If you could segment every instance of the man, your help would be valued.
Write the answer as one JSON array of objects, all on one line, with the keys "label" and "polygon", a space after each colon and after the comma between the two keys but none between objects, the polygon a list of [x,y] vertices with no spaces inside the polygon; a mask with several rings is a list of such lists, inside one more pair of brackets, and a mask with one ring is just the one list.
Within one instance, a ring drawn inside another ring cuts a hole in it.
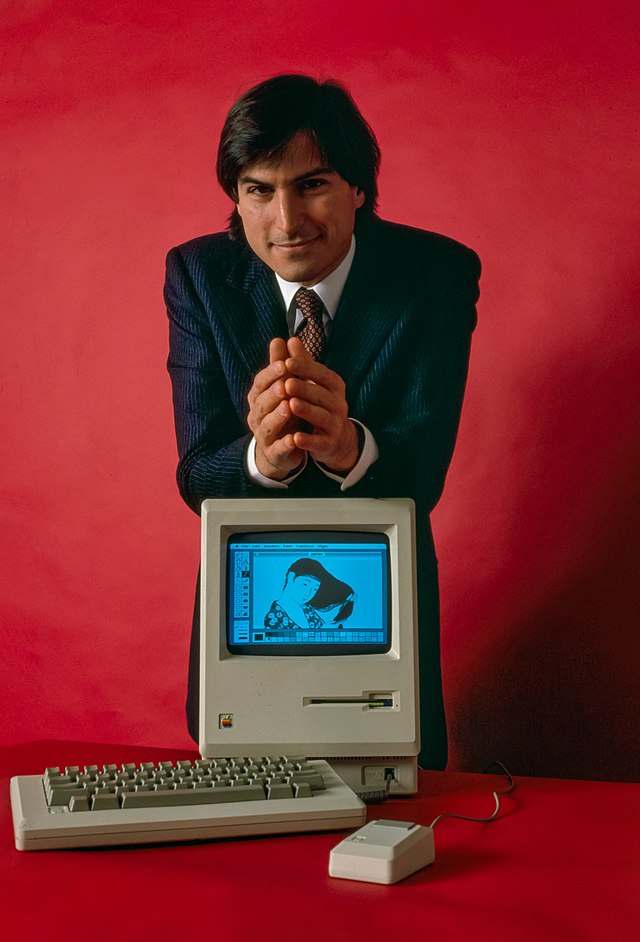
[{"label": "man", "polygon": [[[423,766],[442,769],[446,762],[446,737],[440,673],[437,568],[428,515],[439,498],[455,442],[466,377],[480,267],[474,252],[442,236],[381,221],[375,213],[380,155],[375,136],[346,91],[334,81],[321,83],[302,75],[280,75],[251,89],[234,104],[222,130],[217,163],[218,181],[235,204],[228,233],[200,237],[169,252],[165,295],[170,323],[170,361],[179,456],[177,480],[183,498],[197,513],[204,498],[248,496],[409,496],[416,502]],[[193,627],[187,708],[190,732],[197,741],[198,618]]]}]

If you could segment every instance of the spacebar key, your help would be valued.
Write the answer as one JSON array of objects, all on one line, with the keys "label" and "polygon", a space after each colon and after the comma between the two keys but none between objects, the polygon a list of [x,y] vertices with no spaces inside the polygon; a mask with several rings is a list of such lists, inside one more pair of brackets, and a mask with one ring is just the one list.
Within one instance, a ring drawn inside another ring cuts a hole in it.
[{"label": "spacebar key", "polygon": [[259,785],[241,785],[231,787],[199,789],[183,789],[174,791],[162,790],[155,792],[127,792],[122,795],[122,809],[189,806],[207,804],[215,804],[254,800],[265,800],[265,790]]}]

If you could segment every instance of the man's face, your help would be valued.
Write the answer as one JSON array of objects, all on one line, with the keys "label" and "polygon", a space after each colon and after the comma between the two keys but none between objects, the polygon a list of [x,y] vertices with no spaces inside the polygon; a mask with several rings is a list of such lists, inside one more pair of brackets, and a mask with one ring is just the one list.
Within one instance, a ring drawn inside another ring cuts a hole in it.
[{"label": "man's face", "polygon": [[312,287],[334,271],[348,253],[354,226],[356,210],[365,203],[365,194],[347,182],[323,163],[310,137],[302,132],[294,137],[281,157],[273,161],[259,161],[246,167],[238,180],[238,208],[247,242],[259,258],[285,280]]}]

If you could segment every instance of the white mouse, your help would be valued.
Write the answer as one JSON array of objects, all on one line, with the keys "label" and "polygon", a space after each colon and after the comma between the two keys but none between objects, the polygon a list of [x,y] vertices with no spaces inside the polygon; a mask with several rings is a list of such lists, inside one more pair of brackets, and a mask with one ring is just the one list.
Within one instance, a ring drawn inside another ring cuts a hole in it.
[{"label": "white mouse", "polygon": [[330,852],[329,865],[329,875],[338,878],[385,884],[395,883],[434,861],[435,856],[434,839],[432,828],[409,822],[386,820],[377,820],[368,823],[335,846]]}]

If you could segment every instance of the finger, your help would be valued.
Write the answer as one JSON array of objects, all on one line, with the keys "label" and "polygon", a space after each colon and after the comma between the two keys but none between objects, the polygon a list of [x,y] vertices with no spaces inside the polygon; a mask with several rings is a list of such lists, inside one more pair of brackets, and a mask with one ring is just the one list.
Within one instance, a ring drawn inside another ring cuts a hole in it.
[{"label": "finger", "polygon": [[313,369],[316,362],[304,346],[298,337],[291,337],[287,342],[287,355],[285,362],[295,363],[296,369],[296,375],[306,376],[307,372]]},{"label": "finger", "polygon": [[307,451],[316,459],[326,464],[331,468],[347,471],[353,468],[358,458],[358,449],[357,434],[352,423],[348,422],[338,432],[326,433],[315,427],[311,433],[302,430],[294,432],[293,436],[294,442],[300,449]]},{"label": "finger", "polygon": [[250,406],[254,405],[256,399],[260,395],[279,379],[286,376],[287,372],[284,362],[288,355],[286,341],[282,338],[275,338],[270,342],[269,349],[269,365],[255,375],[251,390],[249,391],[248,398]]},{"label": "finger", "polygon": [[249,402],[250,406],[247,418],[247,422],[251,430],[256,434],[256,431],[268,417],[277,411],[279,407],[285,400],[284,385],[282,381],[278,381],[257,396],[252,389],[249,395]]},{"label": "finger", "polygon": [[288,436],[266,449],[262,449],[260,446],[256,447],[255,461],[259,471],[267,476],[277,480],[282,480],[291,471],[300,465],[304,459],[304,453],[295,446],[292,436]]},{"label": "finger", "polygon": [[289,355],[286,341],[282,338],[275,338],[271,340],[269,347],[269,359],[270,365],[279,360],[284,361]]},{"label": "finger", "polygon": [[336,451],[336,444],[335,440],[332,436],[314,429],[312,432],[296,431],[293,435],[293,440],[296,447],[303,452],[307,452],[317,460],[323,463],[331,464],[331,459]]},{"label": "finger", "polygon": [[281,437],[288,423],[292,422],[292,427],[299,424],[292,414],[289,402],[285,400],[274,400],[272,409],[266,407],[271,398],[268,393],[261,396],[255,408],[250,411],[247,420],[249,427],[257,441],[264,446],[272,444],[277,438]]},{"label": "finger", "polygon": [[337,435],[342,428],[347,417],[346,402],[333,399],[331,404],[333,408],[329,409],[322,405],[316,405],[300,398],[295,397],[289,400],[288,404],[292,414],[312,426],[315,432],[325,432],[331,435]]},{"label": "finger", "polygon": [[333,402],[341,398],[334,393],[328,390],[323,386],[308,380],[304,380],[294,377],[288,377],[284,382],[284,388],[287,398],[291,399],[295,397],[316,405],[321,405],[333,412]]},{"label": "finger", "polygon": [[345,384],[341,377],[326,366],[313,360],[305,351],[305,356],[290,356],[284,361],[287,372],[301,379],[314,382],[335,393],[344,396]]},{"label": "finger", "polygon": [[291,456],[293,452],[298,452],[297,463],[298,463],[302,460],[303,456],[295,441],[295,433],[288,433],[277,440],[271,447],[272,452],[280,457]]},{"label": "finger", "polygon": [[289,337],[286,344],[289,356],[297,358],[303,361],[306,359],[313,361],[313,359],[298,336]]},{"label": "finger", "polygon": [[316,456],[320,455],[331,450],[331,441],[330,436],[323,432],[314,430],[307,433],[299,430],[292,433],[292,437],[294,445],[302,450],[309,451]]},{"label": "finger", "polygon": [[[272,388],[277,381],[285,378],[287,374],[287,370],[284,361],[280,359],[270,364],[255,375],[253,384],[248,394],[249,405],[253,408],[259,396],[268,390]],[[282,394],[284,394],[284,387],[282,387]]]},{"label": "finger", "polygon": [[267,456],[268,460],[277,465],[284,459],[291,456],[298,449],[292,432],[286,435],[277,439],[272,443],[262,448],[262,452]]}]

